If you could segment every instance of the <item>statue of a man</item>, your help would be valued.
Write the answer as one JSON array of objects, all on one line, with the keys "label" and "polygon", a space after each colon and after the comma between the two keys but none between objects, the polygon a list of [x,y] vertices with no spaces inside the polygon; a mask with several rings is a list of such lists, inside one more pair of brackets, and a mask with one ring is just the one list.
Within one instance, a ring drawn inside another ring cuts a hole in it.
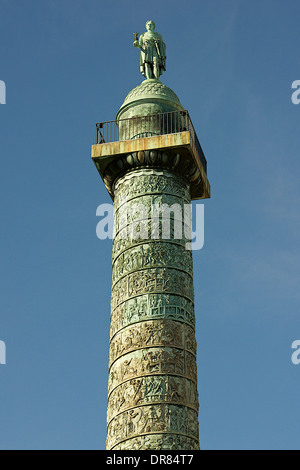
[{"label": "statue of a man", "polygon": [[161,35],[155,32],[155,23],[152,21],[147,21],[146,26],[147,31],[140,36],[139,41],[136,33],[136,38],[133,44],[137,48],[141,49],[140,60],[140,69],[142,74],[148,79],[159,79],[160,75],[166,70],[166,46]]}]

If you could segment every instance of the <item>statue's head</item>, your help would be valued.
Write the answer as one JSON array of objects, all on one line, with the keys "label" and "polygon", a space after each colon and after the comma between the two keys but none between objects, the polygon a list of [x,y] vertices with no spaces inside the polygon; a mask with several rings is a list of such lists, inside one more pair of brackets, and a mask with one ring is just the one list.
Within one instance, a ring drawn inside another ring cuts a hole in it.
[{"label": "statue's head", "polygon": [[154,21],[150,20],[146,22],[146,29],[149,31],[154,31],[155,27],[155,25]]}]

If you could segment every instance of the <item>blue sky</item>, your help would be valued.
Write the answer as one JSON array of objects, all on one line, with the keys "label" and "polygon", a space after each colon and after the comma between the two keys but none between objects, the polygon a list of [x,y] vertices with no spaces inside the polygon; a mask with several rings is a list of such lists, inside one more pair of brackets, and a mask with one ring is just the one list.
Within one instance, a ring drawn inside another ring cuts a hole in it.
[{"label": "blue sky", "polygon": [[300,187],[299,183],[300,107],[291,104],[292,82],[300,79],[299,36],[299,0],[185,0],[169,0],[145,2],[123,0],[0,0],[0,80],[6,81],[7,105],[0,105],[1,206],[0,257],[0,340],[5,341],[7,349],[7,366],[0,366],[0,450],[79,449],[105,449],[111,272],[111,241],[99,241],[96,236],[96,207],[111,201],[90,159],[90,148],[94,141],[94,122],[114,119],[127,93],[141,82],[138,53],[132,46],[134,31],[144,32],[146,20],[154,20],[167,45],[167,71],[162,78],[163,83],[172,88],[189,111],[207,158],[213,199],[205,202],[205,249],[194,253],[200,405],[200,434],[203,449],[299,449],[299,420],[300,366],[291,364],[292,342],[300,339],[300,260],[299,239]]}]

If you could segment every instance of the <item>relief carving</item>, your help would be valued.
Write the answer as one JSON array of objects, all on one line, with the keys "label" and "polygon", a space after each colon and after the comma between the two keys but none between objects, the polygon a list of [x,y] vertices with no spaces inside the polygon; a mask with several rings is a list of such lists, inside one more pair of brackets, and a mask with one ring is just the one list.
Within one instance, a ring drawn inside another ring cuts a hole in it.
[{"label": "relief carving", "polygon": [[173,348],[151,348],[147,349],[143,349],[132,352],[120,358],[111,366],[109,376],[109,395],[118,385],[131,379],[151,375],[176,375],[188,378],[196,383],[197,381],[197,369],[195,356],[186,351]]},{"label": "relief carving", "polygon": [[138,296],[149,293],[161,293],[182,295],[192,301],[194,300],[193,278],[186,273],[175,269],[157,268],[134,272],[121,279],[112,289],[112,298],[111,305],[113,310],[120,304],[132,297]]},{"label": "relief carving", "polygon": [[110,365],[120,356],[135,350],[155,346],[162,346],[179,348],[187,350],[196,356],[196,343],[194,331],[189,326],[168,320],[157,320],[153,321],[139,323],[123,330],[112,339],[110,347]]},{"label": "relief carving", "polygon": [[113,242],[113,246],[112,257],[113,261],[123,252],[142,244],[149,244],[153,243],[152,234],[152,228],[154,233],[158,233],[158,240],[153,241],[156,243],[163,241],[163,243],[169,243],[169,246],[181,246],[186,250],[186,244],[192,240],[184,235],[188,232],[188,228],[183,222],[182,227],[182,239],[175,238],[176,234],[174,228],[174,226],[171,222],[170,232],[170,236],[168,240],[163,239],[162,224],[156,221],[148,220],[146,223],[146,237],[142,236],[134,237],[129,236],[132,232],[132,226],[130,225],[122,230],[116,234]]},{"label": "relief carving", "polygon": [[154,434],[152,435],[148,435],[142,436],[127,440],[113,447],[113,450],[124,450],[122,451],[135,450],[137,451],[142,450],[173,450],[177,451],[186,450],[200,450],[199,444],[198,440],[191,439],[185,436],[177,435],[172,435]]},{"label": "relief carving", "polygon": [[184,435],[196,440],[199,438],[198,421],[198,416],[196,412],[186,407],[164,404],[160,405],[146,406],[127,411],[119,415],[111,421],[108,427],[108,435],[107,444],[109,449],[115,446],[121,441],[137,436],[145,434],[158,433],[172,433]]},{"label": "relief carving", "polygon": [[144,268],[157,267],[164,267],[177,268],[186,272],[192,276],[193,270],[192,252],[185,249],[185,247],[157,241],[149,244],[141,244],[128,250],[121,254],[113,263],[113,284],[125,275],[136,270],[140,270]]},{"label": "relief carving", "polygon": [[128,300],[112,311],[111,322],[111,338],[121,329],[139,322],[156,319],[171,319],[180,322],[189,324],[195,330],[195,319],[193,303],[182,297],[175,295],[152,294],[148,294]]},{"label": "relief carving", "polygon": [[195,383],[190,380],[180,377],[163,375],[165,376],[149,376],[130,380],[122,384],[113,391],[109,397],[108,416],[108,423],[117,415],[126,410],[136,407],[151,404],[164,403],[184,405],[193,409],[198,412],[199,405],[197,387]]},{"label": "relief carving", "polygon": [[138,195],[142,196],[146,194],[159,193],[175,195],[184,199],[190,202],[190,187],[186,180],[175,175],[167,171],[161,171],[149,169],[145,169],[141,170],[137,170],[133,173],[127,175],[117,182],[115,189],[115,203],[118,207],[120,195],[128,200],[134,198]]},{"label": "relief carving", "polygon": [[[186,249],[186,243],[190,241],[185,235],[188,231],[182,216],[184,205],[190,203],[190,186],[187,180],[169,171],[148,168],[127,173],[115,183],[115,221],[117,229],[113,245],[113,279],[111,309],[111,328],[107,449],[119,450],[155,450],[160,449],[199,450],[197,374],[192,253]],[[151,220],[151,209],[153,204],[160,206],[165,203],[170,207],[176,203],[178,209],[176,214],[171,214],[170,240],[162,240],[162,220]],[[136,203],[145,206],[145,226],[148,230],[148,240],[142,239],[136,233],[134,241],[128,235],[128,228],[132,229],[137,222],[137,214],[130,210]],[[174,227],[174,219],[181,221],[183,237],[179,239]],[[152,228],[156,229],[160,239],[151,239]],[[124,217],[124,200],[127,206],[127,221]]]}]

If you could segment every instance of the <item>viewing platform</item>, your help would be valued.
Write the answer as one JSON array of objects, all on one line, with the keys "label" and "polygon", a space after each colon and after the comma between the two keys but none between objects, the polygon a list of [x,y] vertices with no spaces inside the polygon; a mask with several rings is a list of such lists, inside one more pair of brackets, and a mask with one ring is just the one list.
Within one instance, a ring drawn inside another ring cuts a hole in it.
[{"label": "viewing platform", "polygon": [[189,179],[191,186],[191,194],[192,200],[196,200],[210,198],[210,186],[207,176],[207,162],[188,112],[189,111],[175,111],[134,117],[98,123],[96,125],[96,143],[92,147],[92,159],[112,198],[113,198],[113,184],[116,178],[121,176],[131,168],[145,167],[170,168]]}]

